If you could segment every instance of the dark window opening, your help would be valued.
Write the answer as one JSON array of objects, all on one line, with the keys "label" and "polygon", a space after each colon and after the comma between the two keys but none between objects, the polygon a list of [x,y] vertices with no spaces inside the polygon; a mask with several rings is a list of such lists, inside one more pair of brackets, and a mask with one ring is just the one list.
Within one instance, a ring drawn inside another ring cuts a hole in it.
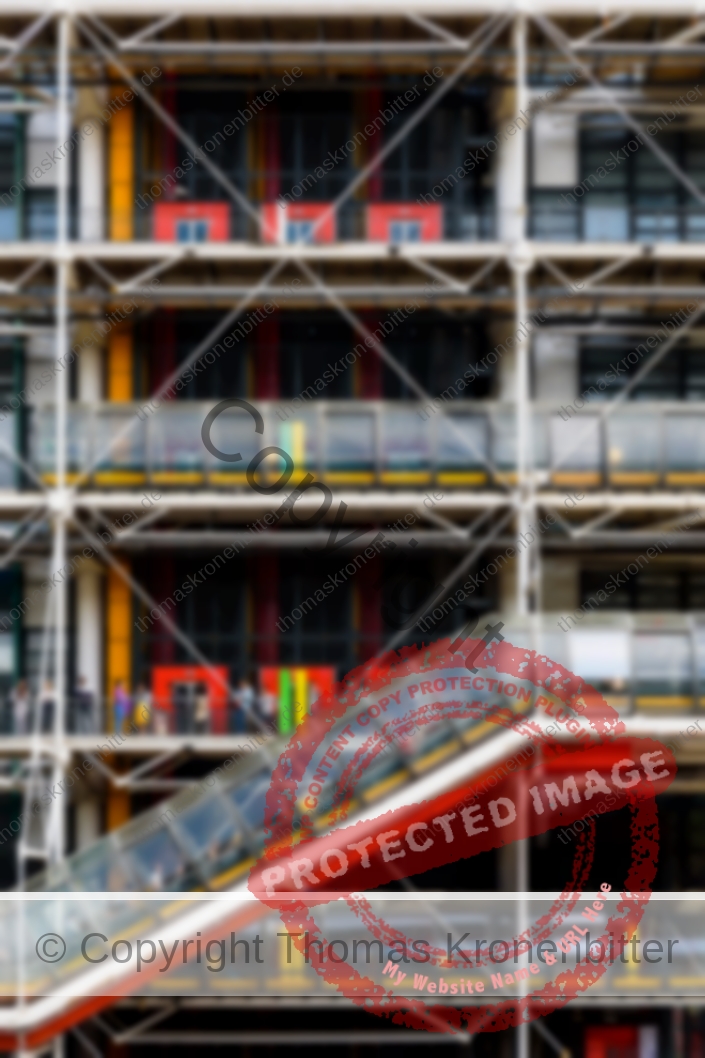
[{"label": "dark window opening", "polygon": [[[595,335],[583,340],[580,352],[580,392],[584,393],[594,386],[594,391],[589,393],[589,400],[607,400],[619,393],[658,350],[670,335],[655,322],[652,336],[660,341],[647,343],[648,334],[638,340],[604,335]],[[705,349],[694,348],[684,342],[669,350],[667,354],[628,395],[630,400],[705,400]],[[623,362],[632,354],[633,363]],[[616,365],[622,373],[617,374]]]},{"label": "dark window opening", "polygon": [[[705,610],[705,572],[685,569],[656,569],[642,568],[634,576],[630,576],[610,594],[604,587],[609,581],[611,586],[616,580],[611,580],[614,574],[630,565],[626,560],[612,569],[596,570],[586,570],[581,573],[581,605],[585,604],[591,597],[599,601],[599,609],[620,610],[678,611]],[[608,597],[602,600],[598,594],[601,590]]]},{"label": "dark window opening", "polygon": [[[283,313],[281,317],[281,395],[286,398],[303,395],[304,401],[319,397],[323,399],[349,398],[355,395],[355,364],[336,363],[351,352],[358,339],[348,324],[338,314],[330,313],[306,314]],[[338,374],[334,376],[329,364],[337,365]]]},{"label": "dark window opening", "polygon": [[[235,324],[200,354],[198,373],[184,368],[171,400],[219,400],[237,396],[254,398],[257,388],[254,379],[268,367],[277,379],[282,400],[301,396],[303,401],[367,398],[418,400],[418,393],[378,357],[336,312],[280,312],[254,323],[247,334]],[[430,311],[399,319],[392,312],[364,313],[364,323],[388,348],[402,367],[432,396],[443,394],[447,401],[485,398],[492,392],[495,366],[479,366],[488,349],[484,322],[470,316],[451,317]],[[141,321],[136,328],[136,395],[145,397],[157,390],[181,366],[222,318],[221,314],[201,311],[161,311]],[[204,362],[204,356],[215,346],[216,355],[212,363]],[[222,343],[226,335],[232,340],[228,348]],[[249,313],[241,317],[248,327]],[[468,381],[471,370],[476,377]]]},{"label": "dark window opening", "polygon": [[[495,368],[491,365],[479,366],[487,350],[487,341],[484,326],[476,320],[461,318],[450,319],[433,313],[424,313],[404,320],[389,337],[386,344],[403,367],[434,397],[446,392],[446,399],[475,399],[490,396]],[[402,378],[386,365],[384,371],[384,391],[386,396],[393,398],[417,399],[416,395]],[[476,377],[469,384],[465,373],[471,370]],[[461,379],[465,387],[455,385]]]}]

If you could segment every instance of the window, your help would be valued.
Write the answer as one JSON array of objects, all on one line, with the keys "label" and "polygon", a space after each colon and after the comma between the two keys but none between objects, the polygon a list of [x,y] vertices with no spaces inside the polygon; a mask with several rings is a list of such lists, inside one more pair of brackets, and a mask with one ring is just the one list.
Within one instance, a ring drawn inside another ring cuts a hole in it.
[{"label": "window", "polygon": [[658,799],[660,826],[662,836],[658,875],[653,887],[658,890],[701,890],[705,885],[705,795],[690,792],[687,796],[670,794]]},{"label": "window", "polygon": [[[241,558],[233,557],[225,565],[219,564],[215,576],[201,575],[203,580],[198,589],[182,598],[183,592],[176,592],[190,576],[196,575],[213,556],[209,554],[201,554],[194,558],[139,560],[136,565],[141,580],[159,601],[176,595],[176,607],[168,613],[207,657],[217,664],[224,664],[244,674],[248,666],[246,634],[247,622],[246,591],[246,575]],[[192,659],[180,644],[175,641],[163,623],[152,621],[144,625],[145,631],[135,635],[135,678],[151,684],[151,666],[155,664],[176,664],[191,663]],[[138,606],[135,615],[145,617],[145,607]]]},{"label": "window", "polygon": [[354,393],[355,363],[337,367],[337,374],[332,378],[328,363],[334,364],[352,350],[358,340],[349,326],[338,314],[333,312],[297,313],[281,313],[280,351],[281,393],[284,399],[303,395],[303,400],[309,402],[316,398],[328,400],[353,397]]},{"label": "window", "polygon": [[21,193],[15,196],[7,194],[17,179],[16,169],[18,157],[16,146],[17,136],[17,119],[14,114],[0,113],[0,194],[8,197],[4,200],[0,200],[0,241],[16,240],[19,236],[19,205],[21,201]]},{"label": "window", "polygon": [[305,243],[309,244],[313,242],[314,236],[315,220],[287,220],[286,227],[286,243]]},{"label": "window", "polygon": [[[705,610],[705,572],[691,569],[665,568],[643,565],[636,574],[630,576],[610,594],[604,589],[611,576],[627,568],[630,563],[626,560],[609,569],[583,571],[581,577],[581,601],[583,605],[591,598],[597,601],[599,610],[677,611]],[[607,595],[607,599],[600,599],[600,590]]]},{"label": "window", "polygon": [[299,556],[296,561],[284,563],[280,561],[280,575],[279,596],[282,615],[292,617],[293,621],[284,622],[286,630],[280,636],[280,661],[285,664],[339,663],[342,668],[349,661],[355,638],[352,582],[341,583],[328,597],[320,599],[321,587],[329,572],[338,572],[341,563],[314,561]]},{"label": "window", "polygon": [[[256,116],[251,122],[246,115],[247,94],[226,78],[219,79],[216,90],[213,78],[179,78],[179,87],[167,87],[162,103],[197,144],[204,145],[208,156],[243,194],[253,194],[248,188],[247,147],[250,126],[263,119]],[[141,236],[151,237],[150,208],[140,208],[140,196],[145,203],[171,201],[223,201],[223,187],[202,164],[194,163],[187,150],[153,114],[138,103],[136,111],[136,143],[143,145],[136,155],[135,189],[138,194],[135,218]],[[233,209],[233,238],[243,238],[247,232],[249,220],[243,210]],[[197,232],[179,240],[189,242],[205,240]]]},{"label": "window", "polygon": [[[609,399],[626,386],[652,355],[657,353],[667,334],[655,321],[652,331],[633,336],[594,335],[583,339],[580,351],[580,375],[579,392],[584,393],[594,387],[595,392],[589,393],[589,399],[593,401]],[[686,338],[664,357],[629,394],[629,400],[705,400],[705,349],[689,343],[695,339]],[[620,365],[620,374],[615,373],[614,366],[628,356],[634,350],[638,355],[635,363]],[[659,345],[646,345],[646,339],[652,335],[659,340]]]},{"label": "window", "polygon": [[286,201],[330,201],[342,192],[353,174],[355,151],[348,145],[355,130],[353,126],[353,93],[340,91],[310,92],[302,91],[288,94],[281,101],[279,124],[279,173],[271,174],[273,178],[279,178],[281,194],[292,196]]},{"label": "window", "polygon": [[421,240],[421,223],[416,220],[395,220],[390,222],[389,227],[389,241],[393,243],[410,242],[417,242]]},{"label": "window", "polygon": [[209,221],[202,219],[183,219],[176,222],[176,241],[181,242],[204,242],[208,240],[209,230]]},{"label": "window", "polygon": [[26,195],[26,206],[25,219],[26,237],[31,240],[42,241],[53,241],[56,237],[56,201],[55,190],[27,190]]},{"label": "window", "polygon": [[[584,117],[580,134],[579,181],[574,188],[563,194],[534,191],[533,225],[535,235],[542,238],[583,238],[589,241],[628,241],[653,242],[702,241],[705,237],[705,208],[691,196],[681,182],[646,145],[642,145],[613,115],[598,114]],[[676,124],[658,132],[657,143],[697,185],[703,186],[705,174],[705,134]]]},{"label": "window", "polygon": [[[495,370],[490,364],[483,368],[477,366],[488,350],[484,328],[481,320],[465,317],[448,318],[433,312],[420,313],[401,321],[384,341],[399,362],[433,397],[447,392],[447,399],[475,399],[489,395]],[[390,367],[384,366],[384,397],[418,400],[416,393]],[[474,369],[478,377],[464,388],[457,388],[456,383],[470,367]]]},{"label": "window", "polygon": [[[177,312],[159,311],[137,323],[135,331],[136,369],[136,397],[147,396],[159,388],[174,371],[211,331],[220,318],[217,313],[195,310]],[[174,402],[210,399],[215,401],[237,396],[244,397],[248,396],[247,363],[253,336],[246,337],[235,331],[235,341],[222,355],[218,355],[213,363],[207,364],[175,392]],[[219,337],[221,344],[225,335]]]},{"label": "window", "polygon": [[[481,151],[492,138],[486,104],[486,89],[480,85],[469,85],[460,90],[450,93],[429,116],[419,123],[387,157],[382,166],[381,199],[390,202],[418,201],[437,202],[443,206],[446,234],[450,238],[475,239],[490,237],[493,232],[492,193],[488,150]],[[389,121],[383,126],[381,141],[387,144],[422,102],[423,97],[403,107],[398,106],[403,93],[397,89],[383,93],[381,114]],[[406,234],[393,235],[390,229],[390,241],[410,241],[416,237]]]}]

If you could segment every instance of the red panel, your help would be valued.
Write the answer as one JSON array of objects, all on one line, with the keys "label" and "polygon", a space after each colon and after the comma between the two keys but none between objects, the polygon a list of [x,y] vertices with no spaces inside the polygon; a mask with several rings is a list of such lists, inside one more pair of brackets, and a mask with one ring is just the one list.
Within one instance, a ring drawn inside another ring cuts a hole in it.
[{"label": "red panel", "polygon": [[259,675],[260,683],[260,687],[263,692],[270,694],[277,698],[278,694],[279,680],[279,666],[261,666]]},{"label": "red panel", "polygon": [[[156,392],[161,388],[173,372],[176,365],[176,331],[175,310],[171,308],[166,308],[152,318],[152,347],[148,362],[150,381],[150,392]],[[167,400],[171,399],[170,392],[175,395],[174,391],[168,391],[162,399]]]},{"label": "red panel", "polygon": [[[355,387],[355,396],[365,399],[375,399],[383,397],[383,375],[381,358],[373,349],[363,346],[363,350],[359,358],[356,362]],[[362,320],[369,331],[373,333],[378,329],[383,315],[377,311],[362,312]]]},{"label": "red panel", "polygon": [[638,1026],[590,1026],[585,1029],[585,1039],[584,1058],[638,1058]]},{"label": "red panel", "polygon": [[[584,748],[581,760],[581,768],[607,771],[612,768],[614,761],[609,742]],[[567,773],[573,770],[574,764],[571,760],[570,753],[566,755],[544,760],[543,765],[544,772],[548,775],[559,775]],[[639,753],[644,752],[638,739],[633,741],[626,737],[621,739],[622,745],[635,747],[630,750],[632,756],[637,760]],[[568,717],[567,710],[558,710],[555,715],[560,724],[562,714]]]},{"label": "red panel", "polygon": [[290,222],[303,221],[317,221],[326,214],[325,220],[316,229],[313,239],[315,243],[327,243],[334,242],[336,238],[336,223],[335,214],[330,209],[330,203],[286,203],[281,200],[277,202],[264,203],[262,207],[263,230],[262,237],[265,242],[294,242],[298,240],[289,237],[288,226]]},{"label": "red panel", "polygon": [[383,633],[381,609],[382,603],[380,586],[382,578],[381,558],[379,556],[359,569],[357,577],[358,607],[358,630],[370,639],[359,646],[358,658],[362,663],[375,655],[382,646]]},{"label": "red panel", "polygon": [[254,334],[254,352],[255,396],[261,399],[277,399],[280,395],[280,322],[278,314],[274,313],[261,321]]},{"label": "red panel", "polygon": [[693,1030],[689,1035],[688,1046],[688,1058],[704,1058],[705,1054],[705,1034],[700,1031]]},{"label": "red panel", "polygon": [[267,243],[276,243],[284,241],[285,219],[285,215],[286,209],[284,205],[277,201],[263,203],[262,208],[262,240]]},{"label": "red panel", "polygon": [[279,593],[278,556],[269,553],[256,556],[252,564],[254,572],[253,587],[255,618],[255,632],[258,638],[256,646],[256,658],[261,663],[275,664],[278,660],[279,633],[276,622],[279,618]]},{"label": "red panel", "polygon": [[368,204],[367,211],[367,236],[369,240],[386,242],[390,241],[390,223],[394,221],[408,221],[417,222],[420,226],[420,241],[436,241],[442,239],[443,225],[443,213],[441,204],[396,203]]},{"label": "red panel", "polygon": [[[175,655],[175,640],[172,633],[164,620],[163,615],[155,621],[154,629],[150,637],[151,645],[151,660],[154,665],[168,665],[173,663]],[[153,567],[151,586],[154,597],[161,599],[171,597],[175,584],[175,577],[174,560],[172,556],[156,556],[152,559]]]},{"label": "red panel", "polygon": [[208,227],[205,241],[228,241],[230,231],[230,205],[226,202],[163,202],[155,204],[153,211],[154,240],[159,241],[177,241],[177,225],[179,221],[204,221]]},{"label": "red panel", "polygon": [[228,670],[225,666],[214,666],[210,669],[203,666],[175,665],[155,665],[152,670],[152,691],[154,707],[171,716],[174,710],[172,688],[174,683],[180,682],[203,683],[208,688],[212,733],[223,733],[227,732]]},{"label": "red panel", "polygon": [[[308,666],[307,673],[309,682],[316,687],[317,700],[331,693],[334,687],[336,678],[336,668],[333,666]],[[313,715],[318,711],[314,708],[312,708]],[[316,701],[313,706],[317,705]]]}]

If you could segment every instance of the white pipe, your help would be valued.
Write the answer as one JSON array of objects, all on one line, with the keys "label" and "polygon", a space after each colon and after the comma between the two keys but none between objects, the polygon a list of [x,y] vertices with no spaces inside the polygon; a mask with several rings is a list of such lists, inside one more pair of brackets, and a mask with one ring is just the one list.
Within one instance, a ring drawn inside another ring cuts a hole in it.
[{"label": "white pipe", "polygon": [[[68,157],[62,156],[57,166],[57,227],[56,354],[58,362],[65,364],[69,347],[68,334],[68,263],[64,253],[69,233],[69,185],[70,173]],[[64,500],[66,490],[68,370],[57,372],[56,383],[56,484],[50,499],[54,512],[54,542],[51,573],[59,572],[66,562],[66,516]],[[54,736],[56,748],[54,770],[54,782],[58,783],[63,777],[62,757],[66,720],[66,650],[67,594],[64,578],[60,576],[56,588],[54,619],[55,630],[55,697]],[[58,21],[57,80],[57,141],[60,146],[69,139],[71,120],[69,104],[69,46],[70,24],[68,15],[61,14]],[[64,799],[57,799],[52,805],[49,830],[50,860],[57,861],[63,857],[66,840]]]}]

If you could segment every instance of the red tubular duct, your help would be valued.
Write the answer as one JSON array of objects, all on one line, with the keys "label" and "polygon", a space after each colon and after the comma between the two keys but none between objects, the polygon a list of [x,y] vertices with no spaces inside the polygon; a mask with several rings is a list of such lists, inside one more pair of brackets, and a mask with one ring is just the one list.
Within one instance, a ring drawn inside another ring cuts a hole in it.
[{"label": "red tubular duct", "polygon": [[[569,826],[602,804],[612,812],[629,805],[650,800],[667,789],[677,773],[673,754],[653,739],[616,738],[600,745],[573,750],[515,773],[496,783],[490,792],[465,803],[462,789],[447,792],[432,800],[413,804],[300,843],[284,855],[264,857],[252,870],[248,888],[270,907],[281,910],[291,906],[290,894],[306,894],[306,904],[324,903],[341,895],[371,890],[401,877],[408,877],[562,826]],[[288,899],[277,899],[277,893],[289,894]]]}]

